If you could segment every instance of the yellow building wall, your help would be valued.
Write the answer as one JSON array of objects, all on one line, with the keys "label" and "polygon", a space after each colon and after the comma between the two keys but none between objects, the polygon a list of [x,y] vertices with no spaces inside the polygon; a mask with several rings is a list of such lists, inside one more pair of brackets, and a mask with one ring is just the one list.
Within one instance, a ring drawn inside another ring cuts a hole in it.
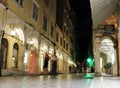
[{"label": "yellow building wall", "polygon": [[[37,22],[32,19],[32,4],[34,0],[22,0],[24,1],[23,6],[24,7],[21,7],[14,2],[14,0],[7,0],[8,4],[8,9],[12,11],[12,12],[16,14],[16,16],[22,20],[24,22],[28,24],[32,24],[32,25],[36,31],[40,32],[38,33],[43,33],[43,35],[44,35],[51,41],[55,42],[59,49],[60,48],[61,50],[65,50],[63,51],[61,52],[65,52],[64,51],[68,53],[70,56],[70,49],[71,45],[70,42],[69,38],[70,40],[69,36],[64,36],[63,40],[64,38],[67,42],[69,46],[68,49],[68,51],[66,51],[66,49],[67,48],[63,48],[63,44],[61,47],[60,42],[60,36],[63,36],[63,33],[60,28],[56,26],[55,19],[55,13],[53,12],[54,14],[51,13],[52,9],[48,8],[44,3],[44,0],[35,0],[39,5],[38,17],[38,21]],[[19,53],[20,53],[19,57],[18,61],[19,59],[19,67],[22,62],[21,59],[22,59],[22,55],[24,46],[19,42],[15,39],[11,38],[13,37],[8,38],[7,34],[5,37],[5,38],[10,40],[9,43],[10,44],[9,47],[8,52],[10,52],[8,56],[9,57],[8,60],[8,67],[10,70],[12,55],[11,57],[12,49],[14,48],[10,48],[14,46],[13,45],[16,41],[19,45],[20,49]],[[51,36],[50,35],[51,23],[54,26],[55,30],[55,31],[59,33],[59,41],[57,44],[56,39],[56,32],[53,39],[49,37]],[[46,31],[42,31],[45,29],[42,29],[43,21],[43,16],[46,15],[47,17],[48,22],[47,27],[47,33]],[[61,66],[62,64],[63,66],[63,61],[61,60],[57,61],[59,62],[59,68],[58,68],[61,73],[61,70],[63,70]],[[66,61],[64,70],[67,69],[67,63]],[[7,18],[11,17],[12,16],[7,16]]]},{"label": "yellow building wall", "polygon": [[35,1],[39,4],[38,15],[38,20],[36,21],[35,22],[33,18],[32,17],[32,9],[33,5],[32,7],[33,3],[32,5],[33,1],[34,0],[22,0],[24,1],[23,6],[24,7],[19,7],[21,6],[17,5],[17,2],[16,4],[14,0],[10,0],[6,1],[8,2],[8,8],[13,11],[16,15],[19,15],[17,16],[25,22],[33,25],[37,32],[38,30],[38,33],[41,27],[42,19],[42,0],[37,0]]},{"label": "yellow building wall", "polygon": [[24,54],[22,54],[24,51],[24,46],[20,40],[16,39],[13,37],[9,35],[4,34],[4,39],[5,37],[8,41],[8,47],[7,60],[7,68],[10,69],[11,69],[12,63],[13,47],[16,42],[18,45],[18,69],[21,70],[22,68],[22,64],[23,56],[22,55]]}]

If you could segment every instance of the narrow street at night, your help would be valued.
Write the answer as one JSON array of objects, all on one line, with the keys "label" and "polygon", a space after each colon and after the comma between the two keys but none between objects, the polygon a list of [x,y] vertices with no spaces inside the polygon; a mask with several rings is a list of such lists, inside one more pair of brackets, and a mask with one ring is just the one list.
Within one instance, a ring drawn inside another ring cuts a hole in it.
[{"label": "narrow street at night", "polygon": [[111,76],[105,77],[101,77],[87,78],[82,75],[78,74],[65,74],[63,75],[64,74],[60,75],[56,76],[58,77],[52,78],[48,75],[44,76],[10,76],[0,77],[0,88],[119,88],[120,86],[120,77],[109,77]]},{"label": "narrow street at night", "polygon": [[60,0],[0,0],[0,88],[120,88],[120,0]]}]

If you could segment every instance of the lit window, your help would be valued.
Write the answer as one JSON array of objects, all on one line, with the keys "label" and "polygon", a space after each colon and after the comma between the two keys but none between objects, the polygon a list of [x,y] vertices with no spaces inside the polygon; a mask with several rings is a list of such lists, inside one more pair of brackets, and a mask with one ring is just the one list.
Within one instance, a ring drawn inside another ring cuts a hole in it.
[{"label": "lit window", "polygon": [[33,5],[33,9],[32,18],[36,21],[37,21],[38,15],[38,8],[36,4],[34,2]]}]

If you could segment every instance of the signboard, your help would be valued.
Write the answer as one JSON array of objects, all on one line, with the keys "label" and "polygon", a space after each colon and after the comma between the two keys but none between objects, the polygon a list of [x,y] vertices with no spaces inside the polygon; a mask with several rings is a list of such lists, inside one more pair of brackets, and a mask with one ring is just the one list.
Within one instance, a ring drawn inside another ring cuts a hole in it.
[{"label": "signboard", "polygon": [[114,25],[105,25],[105,29],[104,33],[105,35],[114,34],[115,33],[115,29]]},{"label": "signboard", "polygon": [[99,25],[97,29],[98,30],[94,30],[99,33],[103,33],[105,35],[114,34],[115,33],[115,29],[114,25],[110,25],[112,24],[109,25],[109,24],[106,25]]}]

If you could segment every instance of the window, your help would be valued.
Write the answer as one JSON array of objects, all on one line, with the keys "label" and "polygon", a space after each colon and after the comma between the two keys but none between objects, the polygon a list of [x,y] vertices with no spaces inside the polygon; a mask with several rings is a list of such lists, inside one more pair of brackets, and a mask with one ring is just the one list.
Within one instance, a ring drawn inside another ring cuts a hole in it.
[{"label": "window", "polygon": [[68,43],[66,43],[66,50],[68,50]]},{"label": "window", "polygon": [[16,3],[22,7],[23,5],[23,0],[15,0]]},{"label": "window", "polygon": [[65,39],[63,42],[63,46],[65,49]]},{"label": "window", "polygon": [[63,37],[61,37],[60,40],[60,45],[62,46]]},{"label": "window", "polygon": [[44,0],[45,3],[48,7],[49,3],[49,0]]},{"label": "window", "polygon": [[43,28],[46,32],[47,30],[47,19],[44,15],[43,20]]},{"label": "window", "polygon": [[51,30],[50,34],[53,39],[54,35],[53,37],[54,34],[54,28],[51,24]]},{"label": "window", "polygon": [[58,33],[56,33],[56,42],[58,42],[58,37],[59,37]]},{"label": "window", "polygon": [[37,21],[38,15],[38,8],[36,4],[34,2],[33,5],[33,9],[32,18],[36,21]]}]

